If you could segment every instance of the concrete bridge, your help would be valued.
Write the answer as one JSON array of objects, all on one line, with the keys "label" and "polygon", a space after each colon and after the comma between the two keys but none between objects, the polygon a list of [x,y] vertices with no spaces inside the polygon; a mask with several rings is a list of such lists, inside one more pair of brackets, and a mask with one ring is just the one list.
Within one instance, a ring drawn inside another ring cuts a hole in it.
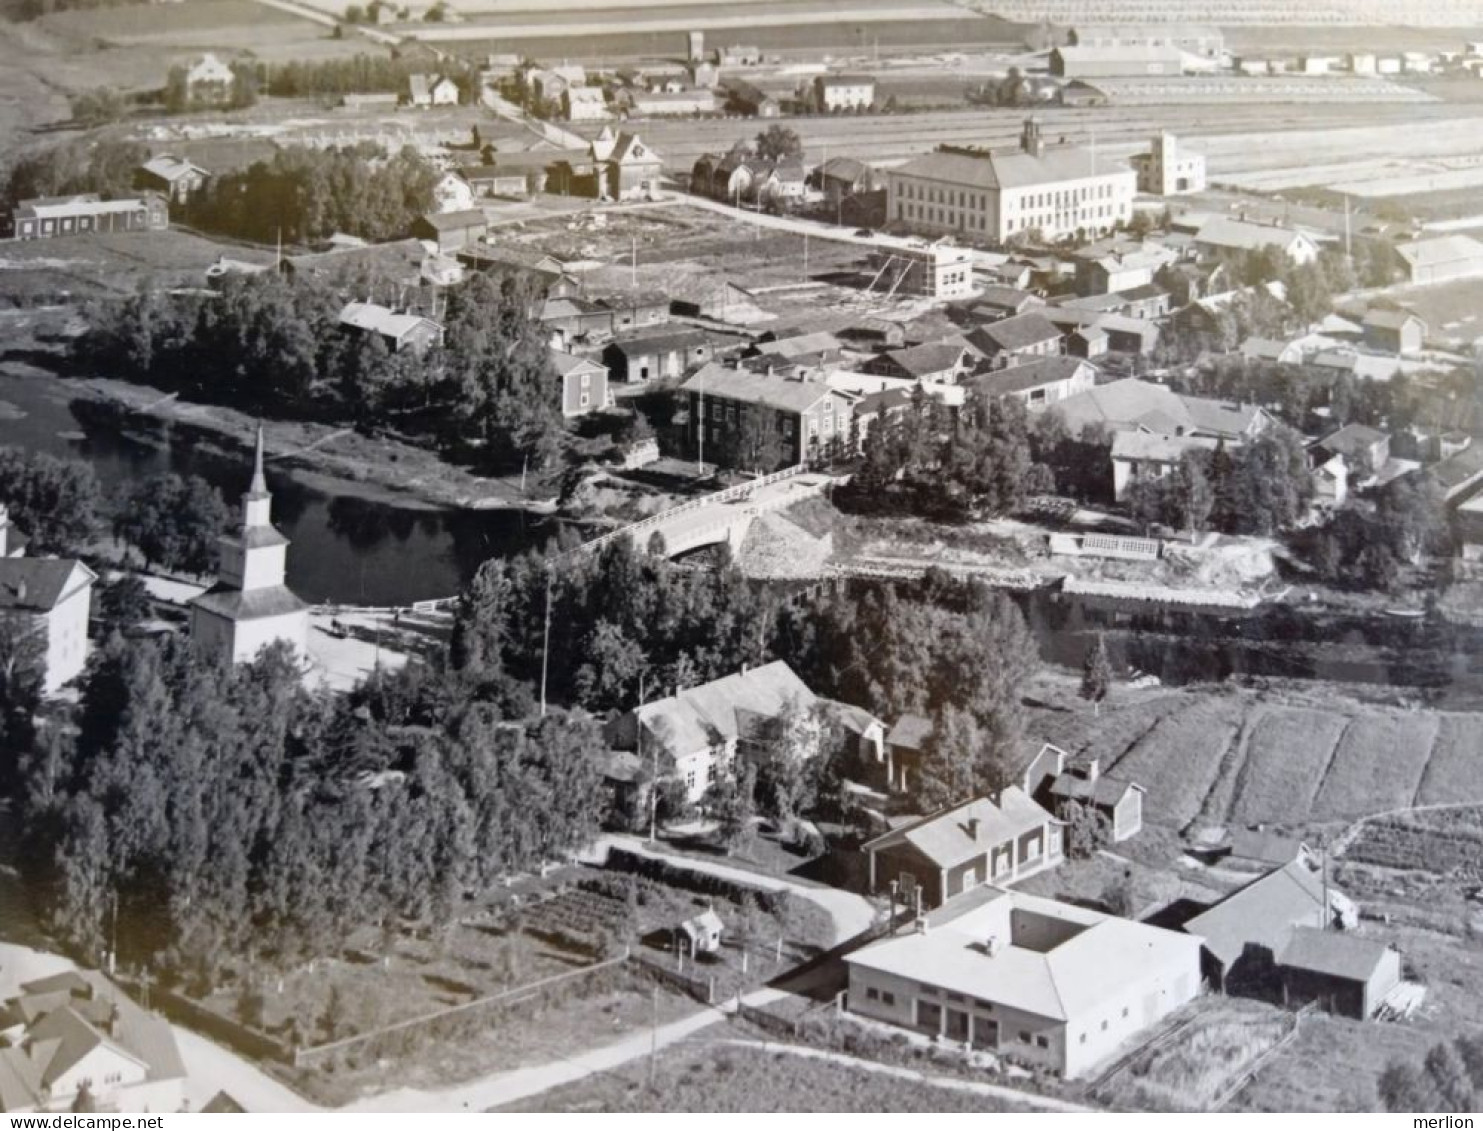
[{"label": "concrete bridge", "polygon": [[824,493],[832,478],[824,472],[810,472],[801,464],[693,500],[588,541],[577,548],[576,553],[595,552],[620,538],[632,538],[637,550],[646,552],[658,534],[665,556],[671,558],[705,546],[728,543],[734,551],[740,548],[752,523],[760,514],[785,507],[806,498]]}]

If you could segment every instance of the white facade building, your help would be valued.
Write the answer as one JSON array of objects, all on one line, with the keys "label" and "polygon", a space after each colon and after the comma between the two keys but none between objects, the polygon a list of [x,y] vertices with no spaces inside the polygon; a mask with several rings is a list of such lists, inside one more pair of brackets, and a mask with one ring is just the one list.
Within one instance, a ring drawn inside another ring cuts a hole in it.
[{"label": "white facade building", "polygon": [[0,504],[0,620],[24,633],[36,632],[42,640],[43,694],[51,696],[83,672],[88,652],[88,628],[92,587],[98,578],[83,562],[73,560],[25,557],[10,526],[6,508]]},{"label": "white facade building", "polygon": [[308,607],[285,586],[287,539],[271,524],[271,499],[263,469],[263,433],[259,427],[256,445],[254,475],[248,492],[243,497],[243,520],[240,530],[221,539],[221,565],[217,584],[191,603],[191,629],[193,645],[200,655],[216,657],[231,663],[252,661],[262,648],[281,640],[291,644],[301,657],[307,656]]},{"label": "white facade building", "polygon": [[1026,121],[1020,150],[1006,153],[950,147],[911,160],[887,172],[889,220],[916,230],[935,233],[955,233],[999,242],[1036,230],[1045,238],[1100,235],[1130,220],[1137,187],[1137,175],[1121,161],[1099,160],[1093,151],[1073,146],[1047,146],[1041,134],[1038,122]]},{"label": "white facade building", "polygon": [[1160,196],[1178,195],[1204,191],[1207,186],[1206,160],[1203,154],[1192,153],[1181,150],[1177,137],[1165,131],[1154,138],[1149,153],[1137,159],[1139,191]]}]

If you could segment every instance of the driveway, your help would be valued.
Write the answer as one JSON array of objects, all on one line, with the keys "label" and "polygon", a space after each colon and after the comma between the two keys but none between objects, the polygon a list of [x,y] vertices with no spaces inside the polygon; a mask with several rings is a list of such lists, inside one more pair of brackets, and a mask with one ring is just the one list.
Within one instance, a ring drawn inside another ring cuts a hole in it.
[{"label": "driveway", "polygon": [[768,891],[788,891],[817,905],[829,915],[833,924],[832,945],[837,946],[863,933],[874,923],[877,909],[867,900],[858,894],[789,877],[767,875],[715,861],[674,854],[655,848],[639,837],[619,834],[602,837],[595,851],[605,857],[607,847],[616,847],[679,867],[732,880]]}]

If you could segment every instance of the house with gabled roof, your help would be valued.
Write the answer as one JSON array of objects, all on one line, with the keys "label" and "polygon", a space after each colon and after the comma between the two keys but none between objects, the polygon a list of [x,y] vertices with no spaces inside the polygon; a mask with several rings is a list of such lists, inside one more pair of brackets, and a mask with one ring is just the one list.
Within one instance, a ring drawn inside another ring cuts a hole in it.
[{"label": "house with gabled roof", "polygon": [[1098,370],[1088,360],[1074,356],[1057,356],[1043,358],[981,373],[971,379],[971,384],[989,399],[1012,397],[1031,409],[1043,408],[1093,388]]},{"label": "house with gabled roof", "polygon": [[1276,422],[1266,410],[1254,405],[1176,394],[1165,386],[1135,378],[1127,378],[1101,385],[1058,403],[1056,407],[1073,435],[1079,435],[1087,424],[1096,424],[1112,432],[1128,430],[1148,432],[1171,436],[1194,435],[1240,443],[1258,436]]},{"label": "house with gabled roof", "polygon": [[[782,466],[818,460],[850,435],[854,405],[859,397],[829,386],[817,372],[795,367],[787,374],[777,372],[767,358],[757,358],[758,370],[712,362],[688,378],[679,389],[687,397],[692,443],[703,446],[708,458],[743,458],[730,450],[735,440],[745,438],[751,425],[765,423],[771,416],[783,454]],[[777,369],[787,360],[779,356]]]},{"label": "house with gabled roof", "polygon": [[561,383],[561,405],[563,416],[570,418],[594,412],[612,406],[613,400],[609,388],[607,367],[592,358],[578,356],[554,348],[551,352],[552,365]]},{"label": "house with gabled roof", "polygon": [[1214,216],[1200,227],[1194,238],[1195,246],[1206,252],[1260,252],[1270,249],[1278,250],[1297,266],[1315,262],[1319,253],[1319,245],[1313,238],[1304,232],[1274,224],[1265,224],[1224,216]]},{"label": "house with gabled roof", "polygon": [[971,368],[972,353],[965,346],[940,342],[931,342],[881,353],[861,364],[858,371],[864,373],[928,383],[956,384]]},{"label": "house with gabled roof", "polygon": [[212,175],[208,170],[185,158],[169,154],[159,154],[145,162],[135,172],[135,184],[137,188],[159,192],[173,203],[185,203],[191,195],[200,191]]},{"label": "house with gabled roof", "polygon": [[1303,860],[1294,860],[1253,880],[1184,922],[1183,930],[1203,940],[1204,954],[1202,965],[1206,978],[1216,986],[1229,991],[1270,979],[1276,960],[1295,927],[1326,929],[1334,923],[1336,898],[1344,898],[1312,871]]},{"label": "house with gabled roof", "polygon": [[438,251],[444,253],[455,252],[483,238],[488,233],[488,220],[481,208],[448,212],[430,213],[413,222],[412,236],[435,243]]},{"label": "house with gabled roof", "polygon": [[89,1098],[97,1111],[172,1113],[184,1110],[186,1073],[171,1027],[165,1019],[141,1008],[97,970],[72,970],[20,985],[18,994],[0,1004],[0,1112],[12,1115],[34,1112],[65,1112]]},{"label": "house with gabled roof", "polygon": [[1039,311],[1032,310],[973,329],[966,336],[967,342],[994,368],[1002,368],[1038,358],[1058,355],[1061,351],[1063,332]]},{"label": "house with gabled roof", "polygon": [[967,801],[902,825],[861,845],[869,861],[870,891],[882,892],[893,882],[898,896],[907,890],[921,892],[920,908],[932,909],[982,884],[1008,884],[1060,864],[1063,858],[1062,822],[1017,786],[1011,785],[995,794]]},{"label": "house with gabled roof", "polygon": [[338,319],[340,326],[354,332],[379,335],[394,354],[408,348],[419,354],[442,342],[443,327],[431,319],[371,302],[350,302],[341,309]]},{"label": "house with gabled roof", "polygon": [[1370,1019],[1402,981],[1401,956],[1393,946],[1348,932],[1302,927],[1293,929],[1276,957],[1284,1004],[1295,1008],[1315,1003],[1328,1012],[1362,1020]]},{"label": "house with gabled roof", "polygon": [[0,620],[24,633],[35,633],[40,640],[43,663],[43,693],[52,695],[82,674],[86,664],[91,593],[98,576],[85,564],[77,560],[24,557],[24,542],[10,524],[7,507],[0,503]]},{"label": "house with gabled roof", "polygon": [[1068,752],[1046,743],[1024,771],[1023,786],[1025,792],[1064,821],[1068,819],[1068,811],[1073,804],[1087,807],[1106,818],[1110,840],[1119,842],[1136,835],[1142,828],[1144,788],[1134,783],[1100,772],[1100,759],[1090,759],[1078,765],[1072,764]]},{"label": "house with gabled roof", "polygon": [[1367,311],[1363,323],[1364,341],[1371,348],[1402,356],[1418,353],[1424,348],[1428,329],[1427,323],[1417,315],[1408,310],[1377,307]]},{"label": "house with gabled roof", "polygon": [[848,1008],[860,1016],[1054,1072],[1069,1078],[1086,1076],[1201,992],[1199,939],[1070,904],[987,885],[844,957],[849,971]]},{"label": "house with gabled roof", "polygon": [[811,711],[818,699],[784,661],[774,661],[759,667],[746,669],[696,687],[675,690],[671,695],[645,703],[610,722],[604,732],[613,748],[635,751],[644,759],[658,753],[674,778],[684,784],[690,802],[699,801],[715,776],[739,754],[744,755],[765,737],[767,724],[790,710]]}]

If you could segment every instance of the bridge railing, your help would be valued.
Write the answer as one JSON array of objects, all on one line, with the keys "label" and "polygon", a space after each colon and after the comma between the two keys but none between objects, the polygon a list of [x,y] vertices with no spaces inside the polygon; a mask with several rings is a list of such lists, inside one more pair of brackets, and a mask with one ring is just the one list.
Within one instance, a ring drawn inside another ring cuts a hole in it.
[{"label": "bridge railing", "polygon": [[807,469],[802,463],[769,474],[686,502],[670,509],[599,536],[581,544],[572,553],[590,553],[598,551],[618,539],[635,536],[654,529],[682,514],[708,506],[727,503],[747,496],[759,489],[795,477]]}]

